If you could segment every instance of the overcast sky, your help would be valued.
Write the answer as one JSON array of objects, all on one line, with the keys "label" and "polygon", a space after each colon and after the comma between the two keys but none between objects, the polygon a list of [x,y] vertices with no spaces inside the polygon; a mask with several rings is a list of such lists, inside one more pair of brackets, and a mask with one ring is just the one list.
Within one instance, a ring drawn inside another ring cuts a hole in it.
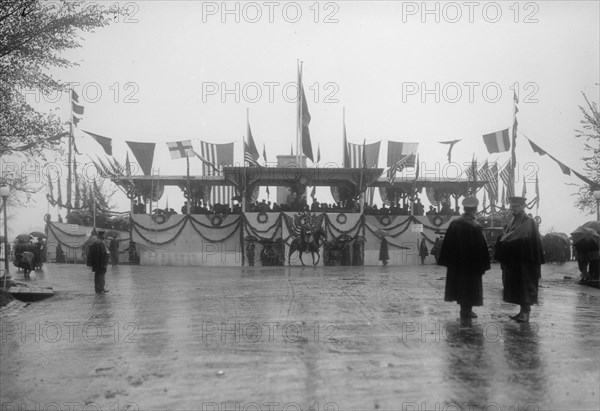
[{"label": "overcast sky", "polygon": [[[583,140],[573,137],[582,117],[577,105],[585,104],[581,91],[599,102],[600,44],[598,1],[490,2],[427,2],[427,11],[421,2],[367,1],[226,3],[214,2],[154,1],[119,2],[131,15],[117,15],[113,24],[84,36],[83,47],[67,54],[81,65],[68,70],[56,70],[51,73],[64,81],[74,82],[86,115],[78,127],[113,139],[114,156],[120,161],[125,160],[125,140],[158,143],[190,139],[218,143],[235,141],[236,161],[242,161],[242,139],[246,132],[246,109],[250,108],[250,123],[260,153],[265,143],[268,159],[274,161],[277,154],[288,154],[296,136],[296,107],[294,101],[297,59],[303,60],[303,77],[312,121],[310,125],[314,150],[320,145],[321,162],[342,163],[342,111],[345,106],[348,141],[356,143],[383,141],[379,167],[385,167],[387,141],[418,142],[421,159],[432,172],[445,169],[447,147],[437,142],[461,138],[453,151],[453,161],[465,163],[473,158],[506,161],[509,153],[488,155],[481,135],[511,127],[513,118],[513,84],[519,94],[519,130],[568,166],[582,173]],[[563,175],[555,161],[534,154],[526,140],[519,135],[516,152],[521,172],[530,176],[537,169],[540,178],[542,233],[553,228],[567,233],[594,216],[585,216],[573,207],[578,178]],[[47,207],[44,189],[36,202],[10,221],[12,233],[42,228]],[[185,160],[170,160],[165,144],[157,144],[154,165],[162,175],[185,174]],[[56,102],[40,99],[46,109],[56,108],[63,118],[70,116],[68,94]],[[77,130],[79,149],[92,155],[103,153],[102,148]],[[179,208],[184,200],[177,189],[171,189],[159,203],[162,208],[168,195],[170,207]],[[319,189],[318,198],[331,199],[324,187]],[[192,161],[192,173],[200,172],[200,163]],[[129,207],[123,199],[117,201],[122,211]],[[534,184],[527,187],[529,197],[533,194]],[[522,180],[516,184],[520,194]]]}]

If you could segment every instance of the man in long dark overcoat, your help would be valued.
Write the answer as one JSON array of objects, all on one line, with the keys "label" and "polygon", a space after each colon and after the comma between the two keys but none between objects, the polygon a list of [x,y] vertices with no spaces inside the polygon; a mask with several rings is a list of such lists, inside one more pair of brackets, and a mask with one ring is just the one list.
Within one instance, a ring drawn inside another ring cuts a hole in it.
[{"label": "man in long dark overcoat", "polygon": [[95,274],[94,280],[95,290],[97,294],[109,292],[105,288],[105,276],[109,259],[109,251],[104,241],[104,231],[98,231],[97,238],[89,247],[87,258],[87,265],[90,266]]},{"label": "man in long dark overcoat", "polygon": [[490,269],[490,261],[487,243],[483,234],[482,228],[475,220],[478,201],[476,197],[468,197],[463,200],[464,214],[450,223],[439,256],[438,264],[447,267],[447,273],[445,291],[445,301],[456,301],[461,307],[460,318],[474,318],[478,316],[472,310],[472,306],[483,306],[482,276],[486,270]]},{"label": "man in long dark overcoat", "polygon": [[525,197],[511,197],[509,200],[512,219],[499,239],[496,248],[496,259],[501,263],[504,289],[503,296],[504,301],[520,305],[520,313],[510,317],[518,322],[528,322],[532,304],[538,304],[538,288],[541,275],[541,266],[544,262],[543,248],[536,221],[525,214],[526,201]]}]

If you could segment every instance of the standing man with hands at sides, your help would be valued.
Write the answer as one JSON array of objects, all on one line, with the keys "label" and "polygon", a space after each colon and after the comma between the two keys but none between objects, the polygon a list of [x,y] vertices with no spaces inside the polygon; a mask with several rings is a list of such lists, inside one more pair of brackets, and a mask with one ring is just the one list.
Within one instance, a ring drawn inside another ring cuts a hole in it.
[{"label": "standing man with hands at sides", "polygon": [[105,288],[105,276],[109,259],[109,251],[107,246],[104,241],[104,231],[97,231],[97,238],[89,247],[87,258],[87,266],[91,267],[93,272],[95,273],[94,281],[96,294],[99,294],[109,292]]},{"label": "standing man with hands at sides", "polygon": [[477,197],[470,196],[465,198],[462,203],[464,210],[464,214],[450,223],[444,239],[437,264],[447,267],[447,273],[445,289],[445,301],[456,301],[461,306],[460,313],[461,319],[468,319],[478,317],[472,310],[472,306],[483,306],[482,276],[485,271],[490,269],[490,261],[487,243],[483,234],[482,228],[475,220],[478,203]]},{"label": "standing man with hands at sides", "polygon": [[533,219],[525,214],[526,201],[525,197],[509,197],[510,211],[513,217],[498,241],[496,248],[496,258],[501,264],[504,289],[503,294],[503,301],[520,305],[520,312],[510,318],[518,322],[529,322],[531,304],[538,304],[538,288],[541,275],[541,266],[544,262],[543,250],[537,224]]}]

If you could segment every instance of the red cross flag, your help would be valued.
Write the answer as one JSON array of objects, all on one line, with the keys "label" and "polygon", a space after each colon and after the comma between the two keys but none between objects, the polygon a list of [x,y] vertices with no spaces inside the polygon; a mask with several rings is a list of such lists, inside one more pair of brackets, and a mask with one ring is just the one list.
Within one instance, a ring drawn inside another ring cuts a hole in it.
[{"label": "red cross flag", "polygon": [[187,141],[168,142],[167,145],[172,158],[172,159],[176,159],[188,157],[194,155],[193,150],[192,144],[190,140],[185,140]]}]

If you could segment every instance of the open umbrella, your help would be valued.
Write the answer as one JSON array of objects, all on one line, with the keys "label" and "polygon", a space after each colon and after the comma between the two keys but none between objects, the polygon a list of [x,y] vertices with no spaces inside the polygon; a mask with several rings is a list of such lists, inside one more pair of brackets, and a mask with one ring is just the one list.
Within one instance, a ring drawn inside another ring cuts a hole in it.
[{"label": "open umbrella", "polygon": [[119,233],[115,230],[112,229],[105,232],[105,238],[112,237],[117,238],[119,237]]},{"label": "open umbrella", "polygon": [[39,238],[37,239],[46,238],[46,234],[42,232],[38,231],[34,231],[29,234],[31,236]]},{"label": "open umbrella", "polygon": [[589,243],[594,244],[598,246],[600,242],[600,232],[592,228],[582,225],[575,230],[570,234],[573,239],[573,244],[576,245],[580,243]]},{"label": "open umbrella", "polygon": [[29,234],[19,234],[15,239],[17,242],[26,241],[26,242],[30,241],[33,237]]},{"label": "open umbrella", "polygon": [[590,221],[583,224],[582,227],[591,228],[595,230],[600,234],[600,221]]}]

